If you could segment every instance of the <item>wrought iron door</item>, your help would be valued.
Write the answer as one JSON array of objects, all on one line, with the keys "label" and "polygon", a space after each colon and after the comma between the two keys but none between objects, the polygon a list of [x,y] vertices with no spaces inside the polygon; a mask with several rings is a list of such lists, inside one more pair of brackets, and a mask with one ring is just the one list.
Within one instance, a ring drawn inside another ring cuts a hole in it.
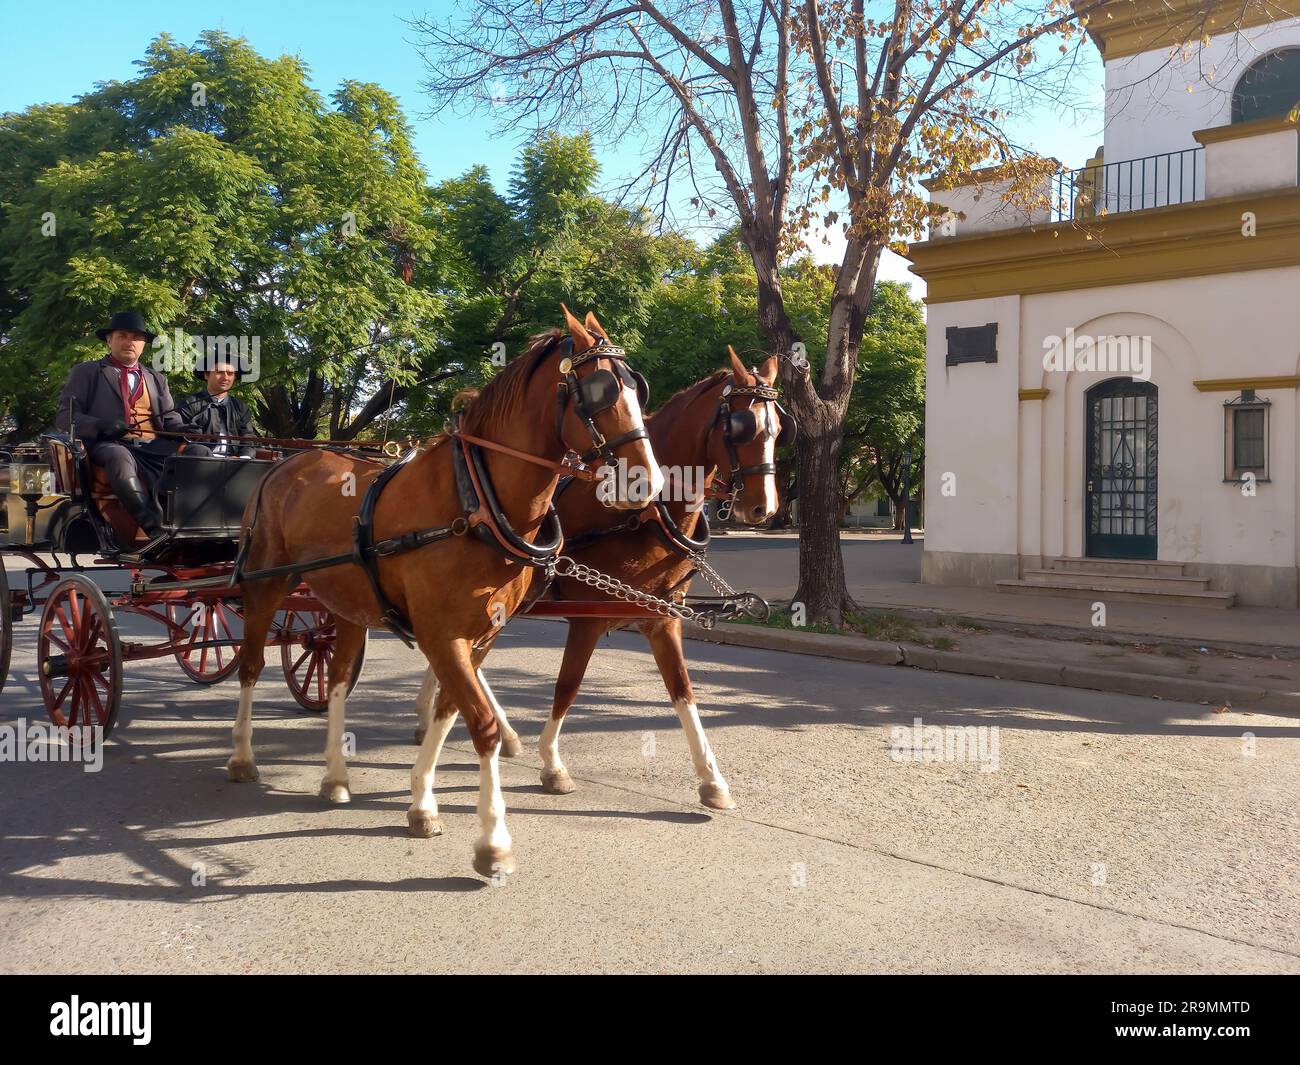
[{"label": "wrought iron door", "polygon": [[1091,557],[1153,559],[1157,556],[1157,440],[1157,388],[1148,382],[1124,378],[1105,381],[1087,392],[1086,447],[1086,554]]}]

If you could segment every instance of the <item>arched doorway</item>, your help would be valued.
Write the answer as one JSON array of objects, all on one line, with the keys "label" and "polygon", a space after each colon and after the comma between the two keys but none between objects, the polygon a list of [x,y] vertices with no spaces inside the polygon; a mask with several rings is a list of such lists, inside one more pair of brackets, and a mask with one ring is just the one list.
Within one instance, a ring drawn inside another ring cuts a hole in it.
[{"label": "arched doorway", "polygon": [[1153,383],[1118,377],[1098,384],[1086,393],[1085,554],[1090,557],[1111,558],[1155,559],[1157,555],[1157,465],[1157,388]]}]

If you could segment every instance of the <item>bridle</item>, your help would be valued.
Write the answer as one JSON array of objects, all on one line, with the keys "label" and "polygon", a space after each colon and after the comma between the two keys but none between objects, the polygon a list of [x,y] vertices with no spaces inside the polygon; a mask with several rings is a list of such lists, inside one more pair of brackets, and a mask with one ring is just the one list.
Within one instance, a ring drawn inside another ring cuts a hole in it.
[{"label": "bridle", "polygon": [[[556,433],[563,443],[563,419],[570,404],[591,435],[593,447],[580,457],[585,465],[599,454],[605,465],[616,466],[615,449],[626,443],[649,438],[644,424],[611,440],[606,439],[595,424],[595,417],[616,404],[624,387],[635,388],[640,406],[644,408],[649,399],[649,387],[644,375],[627,367],[625,349],[611,344],[606,337],[597,336],[596,343],[578,355],[572,355],[573,341],[571,335],[564,340],[568,352],[559,363],[561,379],[557,388],[556,419]],[[576,372],[578,368],[594,361],[597,368],[580,378]],[[609,360],[610,369],[605,369],[600,365],[603,360]]]},{"label": "bridle", "polygon": [[[794,442],[797,434],[797,420],[779,404],[779,390],[757,379],[753,385],[728,385],[724,387],[715,423],[722,426],[724,444],[730,461],[730,472],[726,481],[732,500],[739,494],[745,476],[753,474],[774,476],[776,472],[775,462],[741,466],[737,448],[754,441],[758,434],[758,422],[753,403],[760,399],[764,404],[772,403],[776,409],[779,427],[776,446],[783,447]],[[749,400],[744,410],[734,410],[731,402],[738,398]]]},{"label": "bridle", "polygon": [[[566,335],[560,347],[565,353],[558,364],[561,378],[558,384],[555,420],[555,435],[568,452],[562,461],[554,462],[465,432],[458,428],[451,434],[462,442],[489,449],[587,481],[595,480],[599,475],[590,467],[591,460],[599,454],[605,465],[616,466],[615,449],[628,442],[649,438],[644,424],[611,440],[606,439],[595,424],[594,418],[617,403],[625,386],[635,388],[642,409],[649,400],[649,384],[643,374],[626,367],[626,350],[610,343],[607,338],[597,335],[596,343],[578,355],[573,355],[573,338]],[[593,447],[578,457],[569,449],[563,435],[564,416],[570,404],[591,435]],[[582,376],[577,375],[577,368],[592,362],[596,362],[596,369]],[[600,368],[600,361],[609,359],[611,369]]]}]

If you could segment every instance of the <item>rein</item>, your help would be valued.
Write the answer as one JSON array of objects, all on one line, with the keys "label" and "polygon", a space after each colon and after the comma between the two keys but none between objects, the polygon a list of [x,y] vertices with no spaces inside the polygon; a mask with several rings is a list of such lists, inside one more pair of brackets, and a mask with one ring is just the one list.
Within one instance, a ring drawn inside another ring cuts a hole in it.
[{"label": "rein", "polygon": [[319,448],[333,448],[344,447],[380,450],[390,457],[396,458],[401,456],[401,446],[396,441],[346,440],[308,440],[293,438],[269,438],[257,436],[239,436],[152,430],[156,436],[198,441],[229,441],[243,443],[254,443],[294,450],[309,450]]},{"label": "rein", "polygon": [[458,430],[451,435],[461,440],[479,447],[495,451],[553,470],[561,474],[592,482],[599,476],[594,470],[569,460],[571,452],[558,462],[532,455],[493,441],[482,438]]}]

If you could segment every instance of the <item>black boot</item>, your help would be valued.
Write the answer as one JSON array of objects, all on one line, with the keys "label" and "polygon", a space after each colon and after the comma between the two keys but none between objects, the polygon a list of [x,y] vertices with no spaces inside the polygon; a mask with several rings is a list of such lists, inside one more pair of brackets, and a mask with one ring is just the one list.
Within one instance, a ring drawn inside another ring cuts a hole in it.
[{"label": "black boot", "polygon": [[132,475],[115,488],[115,494],[133,518],[152,541],[162,533],[161,513],[138,477]]}]

